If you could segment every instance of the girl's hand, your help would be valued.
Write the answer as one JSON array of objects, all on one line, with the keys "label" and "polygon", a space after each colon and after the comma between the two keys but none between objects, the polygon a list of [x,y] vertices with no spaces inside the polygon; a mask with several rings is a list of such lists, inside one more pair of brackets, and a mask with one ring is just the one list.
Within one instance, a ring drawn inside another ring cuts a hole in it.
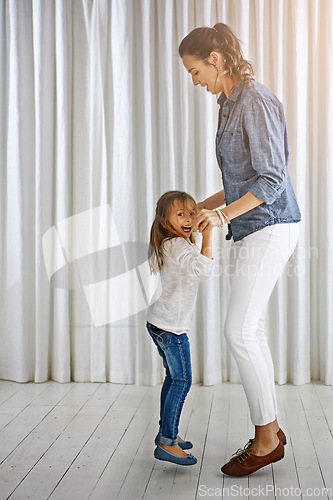
[{"label": "girl's hand", "polygon": [[197,215],[196,220],[196,225],[198,229],[198,231],[202,233],[210,230],[214,227],[222,226],[221,225],[221,220],[215,211],[207,210],[205,209],[201,209]]}]

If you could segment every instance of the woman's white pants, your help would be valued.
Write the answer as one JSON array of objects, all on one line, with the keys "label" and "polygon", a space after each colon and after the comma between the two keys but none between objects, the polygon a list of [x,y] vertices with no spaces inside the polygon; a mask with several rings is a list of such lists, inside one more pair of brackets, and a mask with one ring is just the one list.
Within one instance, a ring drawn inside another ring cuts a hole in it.
[{"label": "woman's white pants", "polygon": [[236,361],[249,406],[250,414],[253,425],[265,425],[275,420],[277,414],[277,410],[273,364],[265,333],[265,319],[268,302],[275,285],[297,244],[299,232],[299,223],[277,224],[265,228],[249,235],[234,244],[231,249],[229,268],[231,283],[231,291],[225,326],[225,338]]}]

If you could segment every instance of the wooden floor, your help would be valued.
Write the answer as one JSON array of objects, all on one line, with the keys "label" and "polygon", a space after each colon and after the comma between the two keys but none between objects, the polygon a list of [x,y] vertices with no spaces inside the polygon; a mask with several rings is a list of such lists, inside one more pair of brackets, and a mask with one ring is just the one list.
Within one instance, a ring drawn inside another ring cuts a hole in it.
[{"label": "wooden floor", "polygon": [[248,477],[234,478],[223,476],[219,468],[239,447],[243,447],[253,432],[248,416],[246,401],[241,385],[226,383],[210,387],[192,386],[185,404],[180,427],[181,434],[194,442],[193,454],[198,458],[198,463],[191,467],[183,467],[155,460],[153,456],[154,440],[157,430],[159,394],[160,387],[146,387],[129,385],[69,383],[19,384],[0,380],[0,499],[27,500],[52,500],[175,499],[183,500],[201,498],[333,499],[333,387],[317,383],[300,386],[285,385],[277,387],[280,412],[279,421],[288,438],[285,459]]}]

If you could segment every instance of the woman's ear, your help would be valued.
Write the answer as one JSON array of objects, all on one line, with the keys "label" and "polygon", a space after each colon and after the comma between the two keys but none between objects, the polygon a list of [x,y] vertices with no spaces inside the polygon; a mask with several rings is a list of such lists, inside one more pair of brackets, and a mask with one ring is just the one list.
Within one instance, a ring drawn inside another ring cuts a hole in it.
[{"label": "woman's ear", "polygon": [[221,56],[218,52],[214,51],[213,50],[210,54],[209,59],[208,59],[214,66],[218,66],[219,62],[220,62]]}]

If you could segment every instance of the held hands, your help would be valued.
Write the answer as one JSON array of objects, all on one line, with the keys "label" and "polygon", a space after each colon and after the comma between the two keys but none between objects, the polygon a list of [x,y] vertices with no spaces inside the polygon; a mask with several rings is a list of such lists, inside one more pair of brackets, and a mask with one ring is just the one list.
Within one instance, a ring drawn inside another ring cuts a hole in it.
[{"label": "held hands", "polygon": [[196,225],[198,229],[199,232],[203,233],[209,231],[214,227],[221,227],[223,224],[223,219],[219,217],[219,216],[215,210],[210,210],[202,209],[197,213],[196,220]]}]

